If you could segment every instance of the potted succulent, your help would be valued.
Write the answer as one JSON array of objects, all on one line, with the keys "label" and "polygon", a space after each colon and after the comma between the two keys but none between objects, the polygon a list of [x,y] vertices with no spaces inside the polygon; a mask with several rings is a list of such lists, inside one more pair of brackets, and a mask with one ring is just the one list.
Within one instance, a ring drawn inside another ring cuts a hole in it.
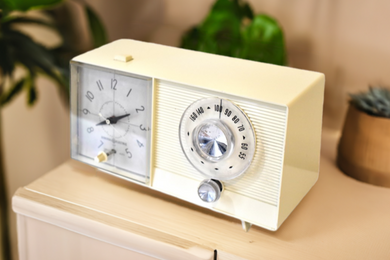
[{"label": "potted succulent", "polygon": [[390,90],[382,87],[370,87],[369,91],[350,95],[350,104],[338,148],[337,164],[342,171],[348,175],[358,180],[380,186],[390,187]]}]

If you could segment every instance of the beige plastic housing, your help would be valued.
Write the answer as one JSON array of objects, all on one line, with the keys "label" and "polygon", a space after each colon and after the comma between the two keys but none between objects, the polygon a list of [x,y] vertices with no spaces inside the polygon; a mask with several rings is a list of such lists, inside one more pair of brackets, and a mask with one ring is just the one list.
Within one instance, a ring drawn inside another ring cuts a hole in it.
[{"label": "beige plastic housing", "polygon": [[[153,96],[151,158],[151,180],[147,185],[151,188],[209,209],[273,231],[277,230],[314,184],[317,180],[319,171],[320,143],[324,87],[324,75],[320,73],[204,53],[131,40],[118,40],[74,58],[72,64],[80,63],[153,78]],[[182,114],[192,102],[204,97],[218,97],[228,99],[240,107],[250,119],[255,130],[257,142],[255,155],[250,167],[241,177],[235,180],[224,182],[225,189],[218,201],[214,203],[201,202],[197,194],[198,185],[204,178],[186,159],[180,146],[179,137],[179,125]],[[71,91],[72,100],[76,100],[77,91]],[[72,77],[72,90],[76,87],[77,82]],[[75,109],[71,109],[72,117],[76,117]]]}]

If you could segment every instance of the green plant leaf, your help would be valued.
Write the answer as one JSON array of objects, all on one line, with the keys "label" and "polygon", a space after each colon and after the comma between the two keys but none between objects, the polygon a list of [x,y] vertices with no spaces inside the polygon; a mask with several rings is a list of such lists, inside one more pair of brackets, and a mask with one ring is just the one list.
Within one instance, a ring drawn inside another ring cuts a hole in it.
[{"label": "green plant leaf", "polygon": [[227,13],[231,16],[233,16],[241,21],[244,17],[245,18],[253,19],[254,16],[253,11],[250,5],[240,0],[217,0],[213,6],[212,7],[210,14],[217,13],[223,13],[221,12]]},{"label": "green plant leaf", "polygon": [[4,12],[3,14],[4,10],[6,10],[8,8],[4,0],[0,0],[0,19],[3,15],[4,17]]},{"label": "green plant leaf", "polygon": [[33,41],[31,38],[20,32],[15,30],[8,30],[10,31],[4,32],[5,36],[9,41],[9,44],[12,44],[12,49],[15,61],[18,61],[29,66],[35,66],[48,68],[49,70],[53,69],[54,62],[49,50],[45,47]]},{"label": "green plant leaf", "polygon": [[59,87],[61,92],[66,94],[67,98],[69,94],[67,81],[62,77],[56,65],[53,53],[45,47],[35,42],[29,37],[18,31],[12,30],[7,30],[4,32],[4,36],[8,41],[8,46],[12,47],[10,50],[12,54],[12,57],[15,63],[17,62],[25,66],[32,76],[38,73],[41,73],[47,76],[51,79],[54,80]]},{"label": "green plant leaf", "polygon": [[13,73],[15,66],[15,59],[14,61],[12,46],[9,45],[9,40],[8,42],[6,38],[0,36],[0,71],[1,75],[0,76],[5,77],[10,75]]},{"label": "green plant leaf", "polygon": [[37,99],[37,91],[34,82],[34,80],[32,80],[27,89],[27,102],[29,106],[33,106],[35,103]]},{"label": "green plant leaf", "polygon": [[52,23],[39,19],[26,17],[20,16],[9,16],[3,20],[2,27],[8,27],[12,26],[16,24],[35,24],[45,26],[56,30],[56,27]]},{"label": "green plant leaf", "polygon": [[[240,7],[237,0],[232,1],[228,0],[218,0],[213,6],[209,14],[208,15],[198,28],[199,33],[198,36],[198,45],[196,46],[196,50],[211,53],[229,56],[235,56],[237,50],[241,43],[241,37],[240,32],[242,16],[240,10],[238,10]],[[193,34],[188,37],[195,37],[195,35]],[[194,42],[196,40],[188,40]]]},{"label": "green plant leaf", "polygon": [[0,0],[0,9],[3,13],[3,16],[5,16],[11,11],[10,6],[12,9],[12,0]]},{"label": "green plant leaf", "polygon": [[198,26],[191,29],[183,36],[181,46],[183,48],[201,51],[211,53],[229,56],[235,56],[236,52],[241,43],[240,30],[243,16],[245,12],[249,15],[251,10],[249,5],[244,8],[246,11],[242,11],[243,6],[239,0],[218,0],[212,7],[210,12],[202,23]]},{"label": "green plant leaf", "polygon": [[254,17],[254,13],[251,7],[248,3],[245,3],[241,5],[241,13],[243,14],[241,14],[244,19],[245,17],[250,19],[251,21]]},{"label": "green plant leaf", "polygon": [[193,50],[197,50],[200,42],[200,37],[201,37],[199,29],[197,27],[193,27],[183,35],[181,43],[181,48],[183,48]]},{"label": "green plant leaf", "polygon": [[105,29],[98,15],[87,5],[86,4],[85,9],[85,10],[93,41],[94,48],[102,46],[103,44],[107,43],[107,38]]},{"label": "green plant leaf", "polygon": [[[217,0],[210,10],[210,12],[202,23],[186,32],[182,38],[181,47],[183,48],[240,58],[282,65],[286,64],[286,56],[283,31],[275,20],[266,15],[260,15],[254,16],[253,11],[250,5],[241,0]],[[246,25],[249,20],[249,25]]]},{"label": "green plant leaf", "polygon": [[0,102],[0,106],[3,106],[13,100],[13,98],[17,96],[22,90],[25,83],[25,78],[23,78],[16,83],[6,92],[1,95]]},{"label": "green plant leaf", "polygon": [[241,39],[240,32],[241,22],[239,18],[233,18],[229,13],[225,12],[213,12],[209,16],[201,26],[200,29],[201,35],[201,39],[200,44],[198,48],[200,51],[212,53],[229,56],[235,56],[235,51],[241,43]]},{"label": "green plant leaf", "polygon": [[1,3],[0,6],[3,9],[9,11],[24,11],[36,9],[40,9],[49,8],[54,6],[62,2],[62,0],[0,0]]},{"label": "green plant leaf", "polygon": [[286,56],[283,32],[277,22],[272,18],[264,14],[255,16],[251,24],[244,28],[242,32],[243,44],[238,56],[241,58],[281,65],[285,65],[286,61]]}]

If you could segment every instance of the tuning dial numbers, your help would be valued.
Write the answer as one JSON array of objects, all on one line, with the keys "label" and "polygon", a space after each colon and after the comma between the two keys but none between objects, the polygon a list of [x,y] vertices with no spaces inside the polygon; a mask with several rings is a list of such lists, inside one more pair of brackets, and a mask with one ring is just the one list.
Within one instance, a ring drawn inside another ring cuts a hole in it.
[{"label": "tuning dial numbers", "polygon": [[183,151],[187,158],[194,167],[204,175],[210,178],[221,180],[228,180],[236,178],[245,172],[249,166],[254,155],[256,144],[256,140],[253,128],[246,114],[237,106],[229,100],[218,98],[205,98],[196,101],[187,108],[182,117],[180,127],[180,140]]}]

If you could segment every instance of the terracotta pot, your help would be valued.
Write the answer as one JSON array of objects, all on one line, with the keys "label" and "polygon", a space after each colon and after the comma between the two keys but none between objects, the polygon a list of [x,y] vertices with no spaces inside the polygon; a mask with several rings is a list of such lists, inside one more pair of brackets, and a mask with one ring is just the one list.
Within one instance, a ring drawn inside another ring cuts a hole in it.
[{"label": "terracotta pot", "polygon": [[357,109],[353,106],[350,106],[347,114],[338,148],[337,164],[342,171],[348,175],[358,180],[380,186],[386,187],[390,187],[390,118],[377,117],[369,115]]}]

